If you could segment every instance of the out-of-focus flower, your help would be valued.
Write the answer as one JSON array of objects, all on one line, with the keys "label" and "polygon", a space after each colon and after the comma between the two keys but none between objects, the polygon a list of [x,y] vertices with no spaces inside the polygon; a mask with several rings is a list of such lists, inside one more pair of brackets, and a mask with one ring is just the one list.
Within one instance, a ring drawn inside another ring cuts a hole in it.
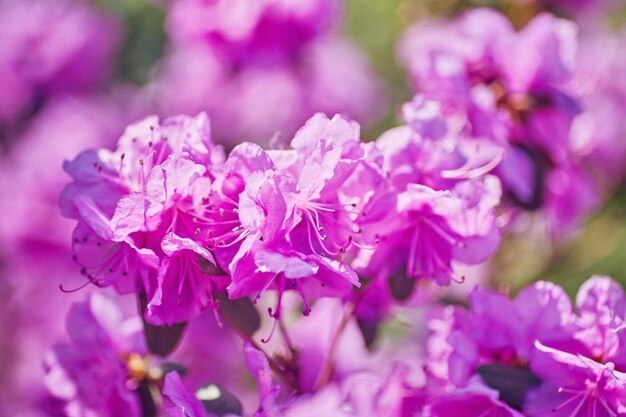
[{"label": "out-of-focus flower", "polygon": [[184,385],[178,373],[174,371],[168,373],[164,379],[163,395],[173,403],[173,406],[167,408],[168,415],[172,417],[214,417],[215,414],[206,412],[200,400],[190,391]]},{"label": "out-of-focus flower", "polygon": [[[0,208],[5,215],[0,220],[0,232],[3,252],[17,250],[35,242],[67,246],[67,237],[71,234],[72,226],[70,221],[59,218],[51,223],[50,219],[57,217],[59,195],[66,182],[66,176],[59,168],[65,159],[71,158],[84,149],[102,147],[112,145],[125,126],[137,114],[139,110],[116,104],[118,100],[133,101],[131,92],[120,91],[109,96],[102,95],[84,96],[58,94],[42,108],[23,133],[16,139],[9,152],[1,158],[0,165]],[[15,193],[15,184],[20,184],[20,191]]]},{"label": "out-of-focus flower", "polygon": [[490,415],[501,417],[524,417],[523,414],[499,400],[499,393],[495,390],[489,388],[478,381],[474,381],[466,387],[454,391],[434,399],[431,406],[430,410],[432,417],[450,417],[458,415],[469,415],[473,416]]},{"label": "out-of-focus flower", "polygon": [[[532,352],[534,340],[540,340],[557,346],[572,341],[572,327],[571,306],[565,294],[560,288],[548,283],[538,283],[521,292],[514,302],[501,294],[497,294],[485,289],[476,289],[470,296],[470,311],[450,308],[441,316],[434,316],[434,329],[444,333],[436,337],[446,338],[449,348],[442,344],[432,345],[432,355],[433,373],[449,380],[457,386],[465,386],[481,365],[494,362],[514,366],[529,361]],[[524,313],[531,308],[537,313],[530,315]],[[442,358],[445,363],[439,363]]]},{"label": "out-of-focus flower", "polygon": [[572,127],[572,140],[579,152],[585,155],[596,176],[600,178],[605,186],[611,189],[619,185],[625,175],[626,143],[623,139],[626,133],[626,124],[621,116],[622,109],[626,101],[626,84],[620,76],[626,69],[626,49],[623,44],[626,39],[626,31],[612,33],[598,23],[586,26],[582,26],[579,59],[576,76],[573,82],[574,87],[584,98],[585,112],[576,118]]},{"label": "out-of-focus flower", "polygon": [[517,33],[505,16],[486,9],[475,9],[452,22],[419,24],[410,29],[401,44],[400,55],[417,89],[440,105],[447,118],[461,118],[472,135],[495,143],[506,151],[504,158],[494,173],[501,179],[505,196],[511,205],[530,211],[541,209],[548,231],[557,238],[574,230],[597,207],[599,191],[598,185],[585,165],[585,154],[578,149],[570,133],[575,120],[581,114],[582,98],[571,84],[576,71],[577,29],[575,24],[546,13],[537,16]]},{"label": "out-of-focus flower", "polygon": [[430,357],[428,363],[435,388],[440,380],[449,387],[446,391],[454,390],[452,394],[435,394],[434,404],[442,404],[447,408],[449,399],[458,406],[469,405],[474,401],[464,396],[465,391],[477,388],[484,393],[495,389],[491,407],[505,409],[511,406],[531,416],[538,416],[552,413],[559,416],[580,416],[595,415],[618,416],[625,412],[624,384],[626,379],[623,373],[625,355],[623,351],[625,295],[620,286],[608,277],[594,276],[579,289],[575,310],[561,287],[545,282],[539,282],[525,289],[512,301],[504,295],[477,289],[470,297],[470,310],[448,307],[433,314],[429,322],[434,333],[428,345]]},{"label": "out-of-focus flower", "polygon": [[46,384],[51,393],[66,402],[65,411],[69,416],[81,416],[90,414],[106,416],[128,415],[132,417],[141,415],[140,399],[136,392],[143,377],[142,358],[146,352],[143,344],[142,323],[140,318],[124,319],[121,312],[114,302],[101,295],[94,294],[85,302],[75,304],[69,312],[67,320],[67,330],[71,338],[71,343],[56,345],[46,358]]},{"label": "out-of-focus flower", "polygon": [[233,146],[242,140],[267,144],[279,132],[286,141],[313,112],[344,113],[369,125],[381,112],[384,101],[381,86],[365,58],[354,45],[331,30],[340,13],[340,2],[333,0],[294,2],[281,0],[208,2],[193,0],[173,1],[168,14],[167,27],[172,43],[164,61],[162,74],[155,80],[153,92],[160,108],[165,114],[208,112],[212,119],[216,141]]},{"label": "out-of-focus flower", "polygon": [[[7,297],[2,311],[7,321],[0,332],[1,345],[7,359],[12,357],[10,365],[4,366],[0,384],[9,387],[0,400],[5,413],[23,415],[51,412],[60,408],[48,397],[43,386],[43,371],[39,360],[52,343],[60,339],[64,333],[63,323],[66,311],[79,294],[72,295],[61,292],[58,285],[72,289],[82,284],[71,256],[70,241],[73,223],[58,216],[58,196],[66,182],[66,177],[59,168],[65,158],[70,158],[86,147],[95,148],[111,144],[130,120],[137,114],[130,91],[116,91],[109,95],[75,95],[59,94],[49,99],[21,135],[12,142],[9,151],[0,158],[0,209],[4,214],[0,220],[0,281]],[[18,403],[22,408],[17,411],[11,411]],[[33,304],[45,306],[39,309],[32,309]],[[118,99],[124,101],[124,105],[117,104]]]},{"label": "out-of-focus flower", "polygon": [[0,3],[0,106],[0,125],[11,125],[16,119],[33,110],[53,93],[64,92],[79,92],[93,88],[106,78],[113,62],[113,55],[120,40],[120,26],[114,17],[80,0],[10,0]]},{"label": "out-of-focus flower", "polygon": [[[264,0],[260,1],[238,0],[234,2],[222,1],[207,2],[202,0],[177,0],[172,5],[167,23],[168,31],[175,42],[184,43],[198,41],[210,44],[237,62],[253,60],[273,60],[273,54],[277,60],[288,59],[294,55],[298,55],[300,47],[328,30],[339,16],[341,4],[338,0],[305,0],[299,3],[287,0]],[[284,36],[287,32],[292,36]]]},{"label": "out-of-focus flower", "polygon": [[532,371],[544,381],[541,387],[530,392],[527,399],[524,409],[529,417],[543,416],[549,413],[557,417],[571,416],[578,417],[591,415],[611,417],[623,415],[626,411],[626,373],[617,371],[612,363],[603,364],[582,356],[547,347],[538,342],[536,346],[537,350],[531,365]]}]

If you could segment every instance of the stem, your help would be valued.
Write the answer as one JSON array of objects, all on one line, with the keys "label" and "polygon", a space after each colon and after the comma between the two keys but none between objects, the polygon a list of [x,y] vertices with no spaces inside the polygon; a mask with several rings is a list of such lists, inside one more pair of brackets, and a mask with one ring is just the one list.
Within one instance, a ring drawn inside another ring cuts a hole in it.
[{"label": "stem", "polygon": [[348,324],[352,318],[356,309],[357,303],[358,302],[354,301],[348,303],[342,319],[332,341],[329,354],[326,360],[316,381],[314,391],[318,391],[322,387],[327,384],[331,377],[334,369],[335,361],[340,339]]},{"label": "stem", "polygon": [[265,355],[267,359],[271,369],[280,376],[282,377],[282,369],[278,362],[275,361],[271,356],[266,353],[263,349],[254,339],[250,338],[248,338],[244,336],[245,340],[246,340],[256,349],[260,351]]},{"label": "stem", "polygon": [[255,340],[244,333],[238,328],[230,323],[226,317],[223,317],[224,319],[230,326],[244,341],[248,341],[253,347],[263,353],[267,359],[270,367],[273,372],[278,376],[294,391],[299,392],[299,389],[297,381],[295,381],[286,373],[284,368],[261,347]]}]

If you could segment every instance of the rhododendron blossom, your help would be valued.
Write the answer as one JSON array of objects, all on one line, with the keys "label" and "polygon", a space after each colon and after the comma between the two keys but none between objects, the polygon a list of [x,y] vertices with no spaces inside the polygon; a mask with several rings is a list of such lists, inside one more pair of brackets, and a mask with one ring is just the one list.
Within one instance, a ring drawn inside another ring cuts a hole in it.
[{"label": "rhododendron blossom", "polygon": [[452,22],[422,24],[412,27],[405,36],[400,49],[401,58],[405,63],[418,90],[438,103],[449,118],[461,118],[473,135],[492,141],[506,150],[503,161],[494,173],[500,177],[507,199],[513,205],[525,210],[541,210],[549,232],[558,237],[576,227],[597,205],[598,186],[585,166],[585,155],[578,151],[570,133],[574,120],[582,112],[582,99],[572,84],[577,62],[577,28],[575,24],[547,13],[536,16],[517,33],[506,17],[488,9],[475,9]]},{"label": "rhododendron blossom", "polygon": [[240,0],[232,1],[176,0],[171,3],[165,27],[172,42],[164,58],[163,69],[153,84],[156,105],[163,114],[192,113],[207,111],[213,121],[216,141],[233,146],[244,140],[267,144],[274,138],[286,144],[301,124],[315,112],[345,113],[368,125],[381,114],[385,100],[382,86],[366,58],[354,44],[335,30],[339,23],[344,2],[337,0]]},{"label": "rhododendron blossom", "polygon": [[[626,293],[624,286],[623,176],[626,172],[625,63],[626,8],[611,0],[513,0],[432,2],[360,2],[341,0],[137,0],[132,2],[77,0],[0,0],[0,389],[0,416],[141,417],[626,417]],[[364,52],[381,72],[375,75]]]}]

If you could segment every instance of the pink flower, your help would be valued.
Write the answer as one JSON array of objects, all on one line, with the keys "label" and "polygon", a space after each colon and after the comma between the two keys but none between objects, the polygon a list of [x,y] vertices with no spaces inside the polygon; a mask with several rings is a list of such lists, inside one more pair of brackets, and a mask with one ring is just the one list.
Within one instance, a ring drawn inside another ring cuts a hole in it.
[{"label": "pink flower", "polygon": [[209,263],[216,263],[209,249],[200,246],[198,217],[206,210],[206,197],[213,179],[211,172],[213,165],[222,162],[221,150],[211,144],[209,120],[202,114],[194,118],[182,117],[169,118],[162,123],[155,117],[149,117],[127,128],[114,153],[105,150],[83,153],[75,160],[65,164],[65,170],[76,180],[64,190],[61,199],[61,207],[64,214],[81,220],[74,234],[74,257],[89,281],[99,286],[114,285],[119,292],[145,292],[148,297],[146,317],[155,324],[168,324],[185,321],[206,307],[215,306],[213,291],[226,285],[202,270],[198,259],[202,258]]},{"label": "pink flower", "polygon": [[[577,28],[575,24],[547,13],[539,14],[517,33],[506,17],[488,9],[473,9],[452,22],[417,25],[410,29],[401,44],[400,54],[419,92],[437,104],[447,120],[457,120],[461,130],[502,148],[506,154],[494,172],[502,180],[505,202],[528,211],[540,210],[548,232],[555,238],[563,237],[576,228],[598,206],[599,186],[586,166],[587,155],[579,147],[571,133],[575,121],[582,113],[583,97],[572,82],[577,70]],[[430,129],[423,121],[421,129]],[[422,110],[421,117],[431,117]]]},{"label": "pink flower", "polygon": [[143,344],[142,325],[141,320],[137,317],[125,320],[116,304],[102,295],[93,294],[86,302],[74,304],[67,317],[68,332],[72,343],[56,345],[46,357],[45,364],[47,372],[45,382],[51,393],[66,402],[65,411],[70,416],[81,416],[91,413],[104,416],[117,416],[121,413],[132,417],[141,415],[139,396],[135,393],[131,383],[127,382],[130,366],[127,361],[134,355],[144,356],[146,352]]},{"label": "pink flower", "polygon": [[308,314],[307,297],[345,296],[359,283],[357,275],[342,259],[357,237],[358,231],[355,225],[358,208],[363,206],[366,189],[362,187],[350,190],[346,187],[352,176],[357,176],[363,152],[360,148],[358,124],[336,115],[332,120],[318,113],[297,133],[292,142],[293,150],[272,152],[272,164],[263,163],[264,171],[258,171],[247,178],[245,188],[239,197],[239,218],[248,235],[242,243],[229,268],[233,280],[228,289],[231,298],[246,295],[258,297],[269,287],[279,291],[278,305],[271,314],[277,319],[280,314],[281,294],[287,289],[298,290],[305,302],[305,314]]},{"label": "pink flower", "polygon": [[214,123],[216,142],[234,146],[242,140],[265,144],[280,139],[284,144],[313,112],[346,113],[368,126],[381,114],[385,101],[381,85],[363,54],[353,43],[333,32],[342,6],[338,0],[305,0],[297,2],[281,0],[245,0],[208,2],[200,0],[183,0],[172,3],[168,14],[167,29],[173,43],[165,58],[163,70],[154,83],[155,102],[164,114],[208,112]]},{"label": "pink flower", "polygon": [[576,323],[579,329],[575,336],[579,340],[588,348],[586,355],[602,363],[613,362],[619,370],[626,371],[626,295],[621,285],[610,278],[605,276],[592,276],[580,288],[576,297],[577,314]]},{"label": "pink flower", "polygon": [[4,39],[0,47],[0,90],[2,94],[0,101],[0,123],[8,126],[34,108],[37,100],[46,99],[53,93],[88,91],[102,82],[108,75],[120,37],[120,26],[112,16],[81,1],[67,0],[37,0],[15,1],[4,1],[0,7],[0,38]]},{"label": "pink flower", "polygon": [[580,355],[571,354],[547,347],[538,342],[536,345],[537,351],[531,364],[533,371],[544,380],[544,384],[539,388],[530,392],[524,409],[527,414],[532,417],[551,414],[557,417],[565,416],[580,417],[592,415],[607,417],[618,416],[626,413],[626,374],[617,371],[612,363],[602,364]]},{"label": "pink flower", "polygon": [[164,379],[163,394],[174,405],[170,406],[166,406],[167,412],[170,417],[215,417],[215,414],[207,412],[199,399],[185,387],[179,375],[175,370],[166,374]]},{"label": "pink flower", "polygon": [[368,266],[368,270],[374,269],[391,273],[404,266],[409,277],[429,279],[445,286],[452,281],[463,281],[462,277],[454,275],[454,262],[473,264],[482,262],[494,253],[499,244],[499,232],[495,222],[494,208],[499,200],[499,183],[494,177],[487,177],[483,180],[459,182],[452,190],[438,191],[423,185],[409,184],[406,191],[377,200],[370,207],[366,207],[367,212],[384,213],[386,206],[388,214],[370,224],[374,216],[367,216],[359,225],[370,233],[376,233],[380,240]]},{"label": "pink flower", "polygon": [[468,386],[437,398],[432,402],[431,411],[433,417],[451,417],[461,415],[469,415],[476,416],[485,415],[501,417],[524,417],[524,415],[499,400],[499,393],[495,390],[486,387],[478,381],[476,381]]},{"label": "pink flower", "polygon": [[[232,59],[241,60],[261,59],[275,54],[277,59],[296,53],[301,46],[330,28],[340,11],[340,5],[337,0],[305,1],[295,3],[283,0],[264,0],[260,1],[240,0],[233,2],[224,1],[208,2],[200,0],[183,0],[172,4],[167,24],[168,31],[176,42],[200,41],[214,46]],[[283,36],[287,32],[291,36]]]}]

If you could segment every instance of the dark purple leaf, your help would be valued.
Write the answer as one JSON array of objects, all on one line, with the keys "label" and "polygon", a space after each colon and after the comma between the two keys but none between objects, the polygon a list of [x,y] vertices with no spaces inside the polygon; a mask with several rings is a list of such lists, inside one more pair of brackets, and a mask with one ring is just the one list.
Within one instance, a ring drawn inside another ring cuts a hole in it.
[{"label": "dark purple leaf", "polygon": [[532,388],[542,383],[528,368],[515,368],[495,363],[480,366],[477,371],[487,385],[500,392],[500,399],[512,407],[521,410],[526,393]]},{"label": "dark purple leaf", "polygon": [[147,302],[146,295],[142,292],[139,296],[139,306],[144,325],[144,333],[149,351],[160,356],[165,357],[175,350],[182,337],[187,324],[186,322],[176,324],[169,326],[156,326],[149,323],[145,320],[143,313],[145,310]]},{"label": "dark purple leaf", "polygon": [[391,276],[388,281],[390,290],[392,295],[395,300],[400,301],[405,301],[409,299],[413,292],[417,281],[413,278],[407,276],[406,271],[402,270],[397,273]]},{"label": "dark purple leaf", "polygon": [[252,303],[249,298],[243,298],[232,300],[230,300],[226,294],[220,294],[215,296],[219,301],[220,311],[223,316],[231,325],[239,330],[247,336],[251,337],[260,327],[260,316],[254,305]]},{"label": "dark purple leaf", "polygon": [[229,392],[222,386],[218,384],[209,384],[195,392],[196,396],[202,403],[205,409],[209,412],[219,416],[232,415],[236,415],[241,416],[243,412],[243,408],[241,403],[234,395]]}]

